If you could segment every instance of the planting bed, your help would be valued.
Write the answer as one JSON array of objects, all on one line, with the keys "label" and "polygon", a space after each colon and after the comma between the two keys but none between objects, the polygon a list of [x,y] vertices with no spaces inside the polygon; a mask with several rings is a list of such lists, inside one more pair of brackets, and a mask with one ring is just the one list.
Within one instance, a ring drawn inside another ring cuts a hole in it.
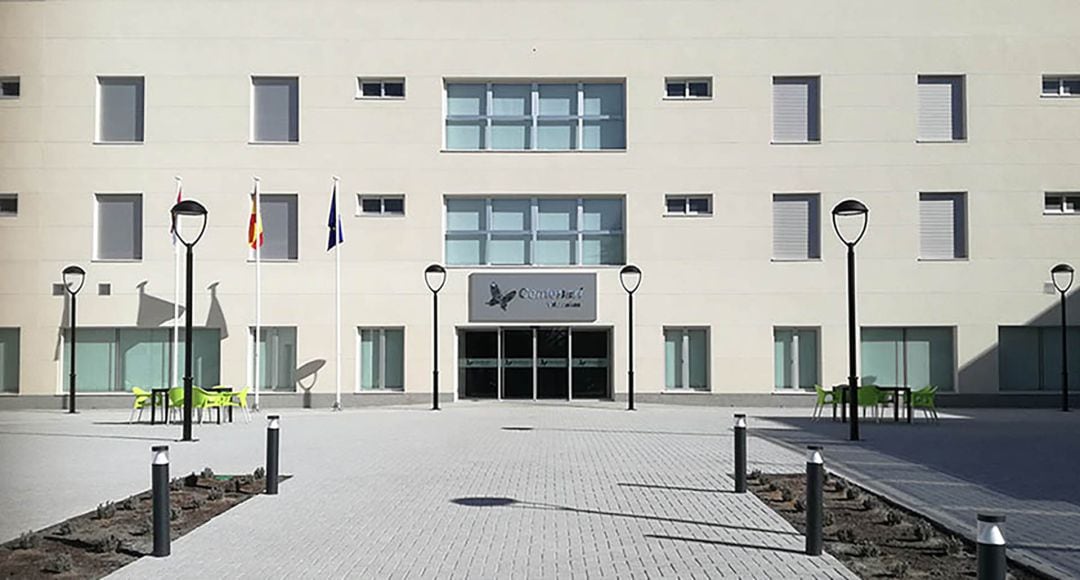
[{"label": "planting bed", "polygon": [[[937,527],[929,521],[833,474],[828,474],[824,488],[825,512],[824,531],[825,549],[862,578],[952,578],[976,578],[975,546],[972,541]],[[755,471],[748,479],[748,488],[805,535],[805,474],[789,475],[763,475]],[[1009,575],[1017,580],[1040,579],[1047,577],[1009,561]]]},{"label": "planting bed", "polygon": [[[94,510],[36,532],[28,532],[21,537],[0,546],[0,578],[100,578],[152,551],[152,498],[149,490],[116,502],[106,502]],[[252,476],[216,476],[208,467],[201,473],[174,479],[170,484],[171,536],[174,540],[265,489],[265,481],[261,467]]]}]

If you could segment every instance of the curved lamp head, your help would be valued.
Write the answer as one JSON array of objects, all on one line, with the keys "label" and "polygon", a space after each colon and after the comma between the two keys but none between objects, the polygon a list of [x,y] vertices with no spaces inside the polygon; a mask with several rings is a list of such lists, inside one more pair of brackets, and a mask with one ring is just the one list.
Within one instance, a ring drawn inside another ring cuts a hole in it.
[{"label": "curved lamp head", "polygon": [[[188,247],[192,247],[200,240],[206,229],[207,209],[197,201],[190,198],[177,203],[171,208],[172,226],[179,240]],[[184,229],[180,223],[181,219],[194,226],[190,231],[198,231],[197,235],[192,238],[183,234]]]},{"label": "curved lamp head", "polygon": [[1073,282],[1074,270],[1072,266],[1064,263],[1061,263],[1054,266],[1051,270],[1051,275],[1054,286],[1059,292],[1063,294],[1069,290]]},{"label": "curved lamp head", "polygon": [[70,265],[62,271],[63,282],[68,292],[73,295],[77,294],[83,286],[85,279],[85,270],[79,266],[75,265]]},{"label": "curved lamp head", "polygon": [[619,274],[620,278],[620,282],[625,291],[629,294],[633,294],[637,290],[640,285],[642,277],[642,272],[638,267],[632,264],[628,264],[621,269]]},{"label": "curved lamp head", "polygon": [[425,269],[424,274],[425,282],[430,290],[434,293],[438,293],[442,288],[446,280],[446,271],[444,267],[438,264],[431,264]]},{"label": "curved lamp head", "polygon": [[[843,243],[851,247],[857,244],[861,239],[865,233],[868,220],[868,210],[867,206],[857,199],[848,199],[840,202],[832,209],[832,219],[835,231]],[[846,223],[855,223],[858,219],[858,234],[853,237],[846,237],[841,231],[838,218],[843,218]]]}]

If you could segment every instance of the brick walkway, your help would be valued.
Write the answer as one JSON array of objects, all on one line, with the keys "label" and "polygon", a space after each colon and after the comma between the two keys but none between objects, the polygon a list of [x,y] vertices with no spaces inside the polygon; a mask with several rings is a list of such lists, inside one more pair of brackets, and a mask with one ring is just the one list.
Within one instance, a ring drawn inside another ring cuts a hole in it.
[{"label": "brick walkway", "polygon": [[1080,578],[1080,414],[1048,410],[956,410],[936,424],[892,424],[891,416],[879,423],[867,420],[860,424],[862,441],[854,445],[848,441],[848,425],[825,420],[813,423],[805,417],[779,416],[752,420],[753,433],[802,449],[805,444],[823,444],[827,467],[901,503],[968,537],[973,537],[977,511],[1006,515],[1005,531],[1010,556],[1060,578]]},{"label": "brick walkway", "polygon": [[[565,406],[458,403],[437,414],[414,408],[330,412],[293,410],[282,412],[283,471],[295,476],[281,485],[281,495],[256,497],[173,543],[173,555],[164,559],[145,558],[121,570],[116,577],[514,577],[855,578],[832,557],[811,558],[802,554],[804,538],[753,496],[731,494],[731,410],[652,406],[629,414],[616,405]],[[0,485],[0,538],[7,539],[28,528],[42,526],[149,486],[149,448],[155,437],[177,437],[178,428],[100,424],[127,418],[101,411],[72,418],[42,413],[0,413],[0,463],[10,467]],[[251,424],[197,427],[198,444],[171,444],[174,474],[211,466],[218,472],[249,471],[262,462],[265,427],[259,417]],[[750,440],[751,467],[780,473],[803,470],[804,457],[767,441]]]}]

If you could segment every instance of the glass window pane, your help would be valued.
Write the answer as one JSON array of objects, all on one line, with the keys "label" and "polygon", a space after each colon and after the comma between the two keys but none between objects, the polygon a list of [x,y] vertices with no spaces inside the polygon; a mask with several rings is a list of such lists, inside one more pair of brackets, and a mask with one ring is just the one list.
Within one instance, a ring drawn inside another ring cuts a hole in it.
[{"label": "glass window pane", "polygon": [[675,330],[664,330],[665,372],[665,387],[669,389],[675,389],[682,388],[682,332]]},{"label": "glass window pane", "polygon": [[710,199],[707,197],[692,197],[688,199],[688,207],[689,213],[696,214],[706,214],[710,213]]},{"label": "glass window pane", "polygon": [[791,375],[793,353],[791,352],[793,343],[793,331],[789,330],[780,330],[774,330],[774,387],[778,389],[791,388],[793,379]]},{"label": "glass window pane", "polygon": [[299,101],[298,82],[296,78],[275,77],[253,78],[253,137],[254,141],[277,142],[298,142],[299,115],[298,106]]},{"label": "glass window pane", "polygon": [[584,235],[582,241],[582,258],[581,263],[585,265],[616,265],[624,263],[623,252],[623,238],[619,233],[612,235]]},{"label": "glass window pane", "polygon": [[261,199],[261,214],[264,231],[264,243],[260,250],[262,259],[273,260],[294,260],[298,259],[297,204],[297,195],[262,194]]},{"label": "glass window pane", "polygon": [[96,258],[103,259],[138,260],[142,258],[142,195],[97,195],[97,239]]},{"label": "glass window pane", "polygon": [[622,231],[622,199],[585,199],[582,203],[582,218],[581,231]]},{"label": "glass window pane", "polygon": [[577,116],[577,87],[573,84],[538,84],[539,116]]},{"label": "glass window pane", "polygon": [[668,196],[666,199],[666,210],[668,213],[681,214],[686,212],[687,200],[685,197],[673,196]]},{"label": "glass window pane", "polygon": [[573,120],[563,121],[546,121],[540,120],[537,126],[537,150],[555,150],[559,151],[576,149],[577,141],[577,122]]},{"label": "glass window pane", "polygon": [[704,329],[691,329],[687,331],[689,338],[689,372],[690,388],[697,389],[708,389],[708,348],[707,331]]},{"label": "glass window pane", "polygon": [[484,121],[447,121],[446,132],[446,145],[447,149],[456,150],[480,150],[485,148],[485,141],[484,137],[485,133],[486,125]]},{"label": "glass window pane", "polygon": [[625,127],[623,119],[614,120],[592,121],[588,120],[584,121],[582,137],[582,149],[588,150],[607,149],[625,149]]},{"label": "glass window pane", "polygon": [[484,250],[485,236],[470,236],[456,235],[452,236],[448,235],[446,242],[446,258],[449,265],[484,265],[486,257]]},{"label": "glass window pane", "polygon": [[261,369],[260,382],[264,389],[295,392],[296,348],[296,329],[292,327],[284,327],[274,328],[262,327],[262,332],[260,365]]},{"label": "glass window pane", "polygon": [[1067,78],[1062,81],[1062,93],[1066,95],[1080,95],[1080,78]]},{"label": "glass window pane", "polygon": [[367,97],[378,97],[382,96],[382,84],[379,82],[363,82],[361,85],[362,96]]},{"label": "glass window pane", "polygon": [[170,343],[170,331],[166,329],[119,329],[119,344],[121,368],[121,382],[125,391],[129,391],[134,387],[139,387],[145,390],[170,386],[169,373],[171,348]]},{"label": "glass window pane", "polygon": [[818,334],[816,330],[800,330],[798,333],[798,355],[799,387],[804,388],[810,388],[819,383],[818,364]]},{"label": "glass window pane", "polygon": [[382,209],[382,200],[379,198],[366,197],[361,199],[361,209],[363,213],[381,213]]},{"label": "glass window pane", "polygon": [[[112,328],[99,329],[85,328],[78,328],[76,334],[76,391],[81,392],[109,392],[117,389],[115,368],[116,356],[116,331]],[[66,390],[70,369],[70,330],[66,329],[64,335],[63,383]]]},{"label": "glass window pane", "polygon": [[[215,328],[198,328],[193,330],[192,336],[193,348],[192,375],[194,385],[202,387],[212,387],[220,384],[220,353],[221,331]],[[182,330],[181,329],[178,350],[179,376],[182,380],[184,371],[186,347]],[[166,345],[168,356],[171,356],[171,345]],[[262,355],[265,356],[265,350],[261,350]]]},{"label": "glass window pane", "polygon": [[1042,83],[1042,92],[1046,95],[1057,95],[1059,92],[1059,87],[1060,83],[1058,77],[1044,77]]},{"label": "glass window pane", "polygon": [[525,84],[493,84],[492,89],[492,116],[527,116],[531,114],[531,85]]},{"label": "glass window pane", "polygon": [[577,208],[577,200],[549,199],[539,199],[537,203],[538,219],[537,230],[542,231],[571,231],[575,229]]},{"label": "glass window pane", "polygon": [[688,95],[692,97],[710,97],[710,83],[706,81],[692,81],[688,83]]},{"label": "glass window pane", "polygon": [[404,370],[404,344],[403,329],[385,329],[384,334],[384,347],[385,373],[384,388],[399,390],[403,390],[404,384],[403,374]]},{"label": "glass window pane", "polygon": [[488,250],[488,255],[489,263],[493,265],[520,265],[527,264],[529,259],[529,238],[517,237],[506,237],[492,236]]},{"label": "glass window pane", "polygon": [[540,235],[534,246],[534,263],[538,265],[546,265],[550,266],[575,264],[575,258],[576,236],[562,236]]},{"label": "glass window pane", "polygon": [[623,116],[623,85],[611,83],[598,84],[594,83],[583,84],[584,102],[584,115],[589,116],[601,115],[616,116]]},{"label": "glass window pane", "polygon": [[1040,386],[1040,366],[1039,329],[1034,327],[999,327],[999,388],[1003,391],[1021,391],[1038,390]]},{"label": "glass window pane", "polygon": [[121,77],[99,79],[100,90],[99,117],[99,140],[105,142],[143,142],[144,96],[143,78]]},{"label": "glass window pane", "polygon": [[381,358],[378,353],[378,331],[374,329],[361,329],[361,336],[360,354],[361,360],[361,381],[360,388],[363,390],[369,390],[379,388],[380,376],[379,362]]},{"label": "glass window pane", "polygon": [[686,94],[686,83],[679,81],[666,82],[666,96],[672,98],[683,98]]},{"label": "glass window pane", "polygon": [[18,328],[1,328],[0,333],[0,392],[15,393],[19,392],[20,339]]},{"label": "glass window pane", "polygon": [[492,223],[490,228],[494,231],[528,231],[530,227],[531,202],[527,199],[492,199],[491,204],[491,215]]},{"label": "glass window pane", "polygon": [[383,209],[384,213],[395,214],[404,214],[404,199],[399,197],[395,198],[383,198]]},{"label": "glass window pane", "polygon": [[404,81],[385,81],[383,84],[383,92],[385,97],[404,97]]},{"label": "glass window pane", "polygon": [[954,365],[952,330],[948,328],[907,328],[905,335],[907,386],[916,389],[932,385],[943,391],[951,391],[953,387]]},{"label": "glass window pane", "polygon": [[482,84],[447,84],[447,115],[472,115],[481,116],[486,114],[486,86]]},{"label": "glass window pane", "polygon": [[469,231],[480,231],[486,229],[485,211],[485,201],[481,199],[446,199],[447,221],[447,230],[456,232]]},{"label": "glass window pane", "polygon": [[887,386],[899,386],[902,379],[901,373],[903,338],[901,329],[887,328],[864,328],[861,335],[862,377],[861,384]]},{"label": "glass window pane", "polygon": [[490,132],[491,144],[490,148],[494,150],[524,150],[531,149],[531,123],[527,121],[521,122],[506,122],[494,121],[491,126]]}]

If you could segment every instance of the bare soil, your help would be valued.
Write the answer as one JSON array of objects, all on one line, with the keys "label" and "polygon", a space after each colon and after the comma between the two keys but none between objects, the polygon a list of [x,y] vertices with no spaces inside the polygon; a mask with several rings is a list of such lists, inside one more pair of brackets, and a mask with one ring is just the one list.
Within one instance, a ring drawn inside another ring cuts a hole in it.
[{"label": "bare soil", "polygon": [[[35,532],[28,532],[19,538],[0,545],[0,578],[32,579],[37,578],[101,578],[151,552],[153,540],[152,527],[152,496],[149,490],[118,501],[102,504],[96,509]],[[214,475],[208,468],[201,473],[173,479],[170,485],[171,537],[175,540],[216,516],[264,491],[265,483],[260,469],[253,475]]]},{"label": "bare soil", "polygon": [[[915,514],[833,474],[828,474],[824,487],[825,513],[824,529],[825,549],[863,579],[884,578],[976,578],[975,546],[972,541],[958,536]],[[801,532],[805,534],[805,474],[779,475],[764,475],[754,472],[748,479],[748,489],[764,501]],[[1009,561],[1009,577],[1021,580],[1050,578]]]}]

